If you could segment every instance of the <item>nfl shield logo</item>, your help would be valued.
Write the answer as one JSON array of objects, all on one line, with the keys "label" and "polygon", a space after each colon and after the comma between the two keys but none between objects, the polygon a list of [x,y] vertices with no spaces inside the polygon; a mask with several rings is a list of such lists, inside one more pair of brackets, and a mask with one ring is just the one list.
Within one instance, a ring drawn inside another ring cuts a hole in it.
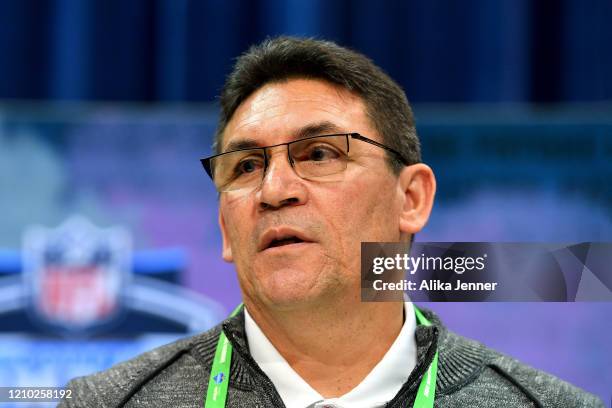
[{"label": "nfl shield logo", "polygon": [[54,229],[35,227],[26,231],[23,244],[24,275],[26,287],[30,288],[31,309],[36,316],[47,324],[71,333],[83,332],[108,323],[117,315],[121,305],[121,292],[126,283],[130,269],[131,240],[126,230],[116,227],[107,229],[97,228],[85,218],[76,216]]}]

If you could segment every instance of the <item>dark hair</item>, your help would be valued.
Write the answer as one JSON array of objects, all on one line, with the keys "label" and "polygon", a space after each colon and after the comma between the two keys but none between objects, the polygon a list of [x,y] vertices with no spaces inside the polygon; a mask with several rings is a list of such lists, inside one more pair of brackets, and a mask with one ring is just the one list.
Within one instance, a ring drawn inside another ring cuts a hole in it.
[{"label": "dark hair", "polygon": [[[397,150],[410,165],[421,161],[420,146],[416,133],[413,114],[405,94],[399,85],[364,55],[340,46],[329,41],[288,37],[276,37],[265,41],[252,47],[237,59],[233,70],[227,79],[220,98],[221,111],[213,149],[219,154],[224,130],[237,108],[246,98],[265,84],[284,81],[294,78],[308,78],[325,80],[354,92],[362,98],[366,107],[366,112],[373,124],[382,136],[384,144]],[[387,155],[388,162],[396,175],[404,165],[392,155]]]}]

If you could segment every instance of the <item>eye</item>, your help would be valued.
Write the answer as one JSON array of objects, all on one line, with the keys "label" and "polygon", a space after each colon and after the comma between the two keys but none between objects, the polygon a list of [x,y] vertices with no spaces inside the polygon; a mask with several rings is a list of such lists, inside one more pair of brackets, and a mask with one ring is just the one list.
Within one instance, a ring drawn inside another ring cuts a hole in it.
[{"label": "eye", "polygon": [[237,165],[235,169],[235,174],[239,175],[251,173],[263,168],[263,160],[260,158],[256,158],[250,157],[252,158],[246,158],[240,161]]},{"label": "eye", "polygon": [[320,144],[310,146],[304,153],[302,160],[306,160],[318,162],[319,161],[334,160],[340,157],[340,153],[336,149],[331,146]]}]

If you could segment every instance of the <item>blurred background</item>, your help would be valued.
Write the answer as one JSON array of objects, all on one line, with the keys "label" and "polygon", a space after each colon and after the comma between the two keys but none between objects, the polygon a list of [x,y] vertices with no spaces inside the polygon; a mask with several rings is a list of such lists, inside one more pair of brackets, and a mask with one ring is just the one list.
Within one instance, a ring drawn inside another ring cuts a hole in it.
[{"label": "blurred background", "polygon": [[[216,193],[197,159],[209,154],[217,116],[217,97],[237,55],[268,36],[287,34],[328,39],[365,53],[402,85],[414,107],[425,162],[432,166],[439,182],[437,200],[430,222],[417,241],[525,241],[558,242],[612,241],[612,24],[612,2],[606,0],[394,1],[336,0],[161,0],[157,1],[115,0],[0,0],[0,386],[63,385],[71,377],[100,370],[155,346],[211,327],[241,301],[233,266],[221,262]],[[612,397],[612,303],[471,304],[428,304],[452,329],[599,395],[609,405]]]}]

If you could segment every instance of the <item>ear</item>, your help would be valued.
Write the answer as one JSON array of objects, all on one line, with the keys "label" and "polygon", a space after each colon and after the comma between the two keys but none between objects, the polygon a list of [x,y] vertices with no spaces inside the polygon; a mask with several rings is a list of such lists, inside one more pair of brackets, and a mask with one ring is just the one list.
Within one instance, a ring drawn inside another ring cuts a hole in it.
[{"label": "ear", "polygon": [[434,174],[430,167],[422,163],[418,163],[404,168],[399,175],[399,182],[398,186],[403,199],[403,205],[401,209],[399,227],[401,233],[414,234],[422,229],[428,221],[433,205],[436,188],[436,182]]},{"label": "ear", "polygon": [[224,219],[222,212],[219,209],[219,224],[221,232],[222,238],[222,258],[227,262],[233,262],[233,258],[231,246],[229,242],[228,236]]}]

